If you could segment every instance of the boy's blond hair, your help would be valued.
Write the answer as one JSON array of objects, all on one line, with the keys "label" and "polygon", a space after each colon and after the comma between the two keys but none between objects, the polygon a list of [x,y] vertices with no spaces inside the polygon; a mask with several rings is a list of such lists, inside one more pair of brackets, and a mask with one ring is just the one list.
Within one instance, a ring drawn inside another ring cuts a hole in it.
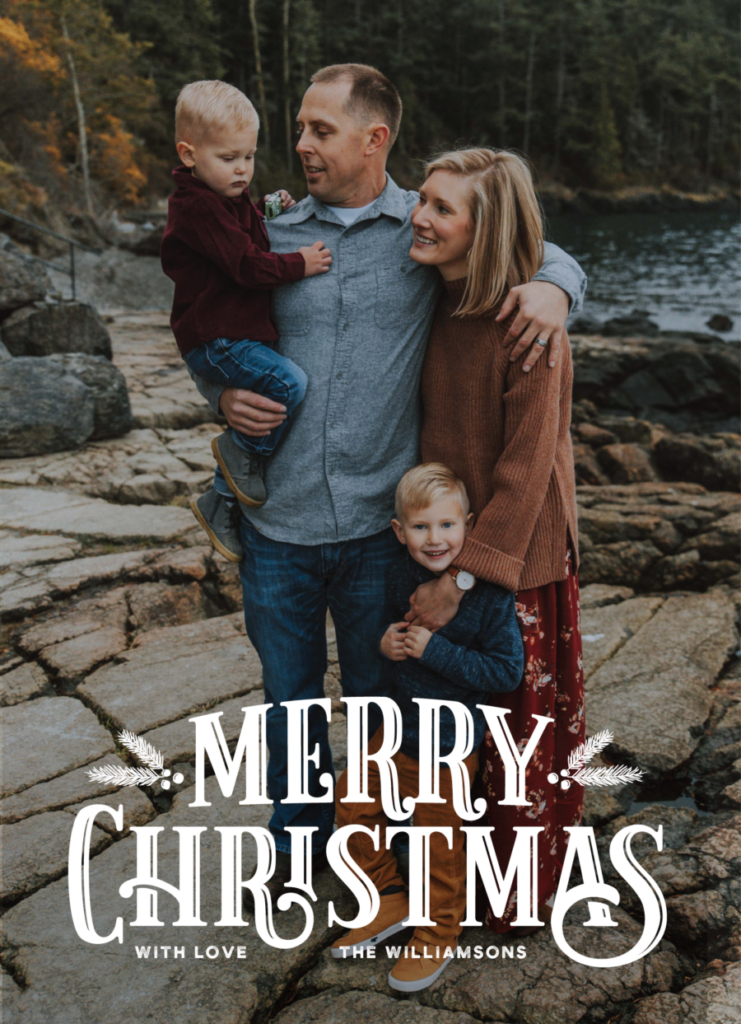
[{"label": "boy's blond hair", "polygon": [[242,131],[254,128],[259,130],[259,117],[252,103],[243,92],[233,86],[218,80],[203,80],[188,84],[180,91],[177,101],[175,115],[175,140],[196,143],[211,133],[225,130]]},{"label": "boy's blond hair", "polygon": [[480,147],[443,153],[425,165],[425,182],[437,169],[470,179],[470,210],[475,229],[473,244],[468,255],[468,271],[466,287],[456,314],[461,317],[490,315],[500,305],[508,289],[531,281],[541,265],[543,254],[543,227],[541,214],[527,162],[515,152]]},{"label": "boy's blond hair", "polygon": [[447,467],[440,463],[427,463],[418,465],[405,473],[397,486],[395,498],[395,509],[397,517],[400,521],[405,511],[418,511],[423,510],[445,495],[454,494],[458,497],[464,517],[468,515],[470,504],[464,483]]}]

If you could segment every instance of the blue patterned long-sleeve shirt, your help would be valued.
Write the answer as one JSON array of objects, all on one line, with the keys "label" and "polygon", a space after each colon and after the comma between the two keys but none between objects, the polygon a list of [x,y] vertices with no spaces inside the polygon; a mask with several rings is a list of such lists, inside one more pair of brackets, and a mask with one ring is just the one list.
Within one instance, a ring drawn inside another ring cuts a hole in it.
[{"label": "blue patterned long-sleeve shirt", "polygon": [[[399,706],[403,720],[402,753],[418,760],[419,709],[413,698],[457,701],[465,705],[474,717],[474,750],[482,743],[486,727],[485,719],[477,704],[496,704],[495,694],[513,691],[519,685],[524,667],[523,644],[516,616],[514,594],[494,584],[478,581],[474,588],[464,594],[455,618],[431,637],[421,658],[387,662],[386,692]],[[389,572],[387,586],[387,625],[402,620],[409,609],[410,598],[419,585],[435,579],[435,574],[413,560],[405,551]],[[440,752],[445,755],[453,749],[455,738],[455,724],[451,712],[443,708],[440,720]]]}]

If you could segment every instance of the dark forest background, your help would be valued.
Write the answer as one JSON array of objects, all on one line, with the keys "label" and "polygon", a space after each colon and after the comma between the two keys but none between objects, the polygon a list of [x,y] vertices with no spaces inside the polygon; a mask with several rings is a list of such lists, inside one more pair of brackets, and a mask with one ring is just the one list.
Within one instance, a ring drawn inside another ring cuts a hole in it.
[{"label": "dark forest background", "polygon": [[289,184],[302,195],[292,123],[311,72],[328,63],[358,61],[378,66],[398,84],[404,103],[404,119],[390,168],[403,185],[417,181],[420,161],[434,149],[464,142],[516,148],[531,157],[541,183],[602,189],[667,185],[700,193],[739,184],[739,6],[736,0],[407,0],[9,0],[0,0],[0,206],[34,217],[50,204],[96,216],[109,209],[145,202],[168,191],[168,172],[173,163],[172,118],[177,91],[191,79],[221,77],[250,94],[263,119],[258,185]]}]

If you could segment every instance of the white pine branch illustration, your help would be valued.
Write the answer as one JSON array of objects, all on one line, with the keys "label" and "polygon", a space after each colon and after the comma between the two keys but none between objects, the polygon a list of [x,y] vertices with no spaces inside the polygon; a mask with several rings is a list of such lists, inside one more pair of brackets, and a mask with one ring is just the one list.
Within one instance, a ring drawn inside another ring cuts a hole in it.
[{"label": "white pine branch illustration", "polygon": [[588,738],[585,743],[581,744],[569,754],[568,761],[568,769],[572,771],[583,768],[593,757],[611,743],[613,739],[613,733],[608,729],[606,729]]},{"label": "white pine branch illustration", "polygon": [[154,770],[150,768],[139,768],[106,764],[92,769],[86,772],[92,781],[107,785],[126,786],[150,786],[161,780],[161,776]]},{"label": "white pine branch illustration", "polygon": [[150,743],[143,738],[128,730],[124,730],[119,735],[119,741],[126,747],[145,765],[152,769],[161,770],[164,768],[164,761],[161,753],[154,748]]},{"label": "white pine branch illustration", "polygon": [[[165,769],[163,755],[154,746],[143,738],[128,730],[123,730],[118,737],[119,741],[146,766],[144,767],[134,767],[119,765],[104,764],[86,772],[91,780],[105,785],[126,786],[151,786],[159,782],[164,790],[169,789],[172,784],[168,777],[172,774],[169,769]],[[177,784],[183,781],[183,775],[177,772],[171,781]]]},{"label": "white pine branch illustration", "polygon": [[603,787],[621,785],[625,785],[632,782],[640,782],[644,774],[642,770],[623,765],[589,768],[581,768],[571,777],[571,781],[586,787]]}]

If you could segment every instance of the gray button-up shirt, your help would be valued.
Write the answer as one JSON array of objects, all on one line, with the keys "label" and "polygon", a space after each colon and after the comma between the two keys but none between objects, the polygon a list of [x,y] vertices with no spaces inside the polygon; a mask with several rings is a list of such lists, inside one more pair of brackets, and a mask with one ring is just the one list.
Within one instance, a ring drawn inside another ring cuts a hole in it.
[{"label": "gray button-up shirt", "polygon": [[[420,427],[419,387],[422,364],[441,282],[437,269],[416,264],[408,255],[412,242],[411,213],[418,200],[418,193],[401,190],[388,176],[386,187],[374,204],[346,229],[333,209],[310,196],[267,224],[273,250],[282,254],[321,240],[333,251],[331,271],[276,289],[274,313],[280,334],[279,351],[303,368],[309,379],[307,393],[275,453],[266,462],[267,501],[260,509],[241,509],[253,526],[271,539],[307,546],[367,537],[389,526],[397,483],[404,472],[417,462]],[[578,263],[557,247],[546,242],[544,263],[535,278],[557,284],[570,296],[572,312],[580,307],[587,280]],[[222,387],[194,377],[201,392],[216,410]]]}]

